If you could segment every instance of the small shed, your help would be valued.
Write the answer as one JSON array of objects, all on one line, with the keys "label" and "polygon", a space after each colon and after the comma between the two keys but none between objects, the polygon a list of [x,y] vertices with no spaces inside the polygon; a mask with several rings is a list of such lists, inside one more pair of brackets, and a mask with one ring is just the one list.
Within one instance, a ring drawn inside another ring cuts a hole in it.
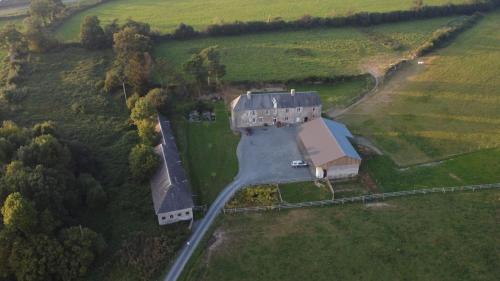
[{"label": "small shed", "polygon": [[319,118],[303,124],[302,124],[299,130],[298,139],[299,146],[306,160],[311,164],[312,172],[319,178],[340,179],[354,177],[358,175],[361,162],[361,158],[350,142],[353,137],[345,125],[335,121],[323,118]]}]

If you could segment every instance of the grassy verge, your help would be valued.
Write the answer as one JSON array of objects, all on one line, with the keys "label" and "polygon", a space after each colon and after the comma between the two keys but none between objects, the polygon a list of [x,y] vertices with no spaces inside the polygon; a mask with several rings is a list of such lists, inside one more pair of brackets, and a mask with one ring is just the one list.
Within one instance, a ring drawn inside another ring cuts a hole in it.
[{"label": "grassy verge", "polygon": [[381,91],[341,118],[357,133],[368,136],[372,139],[400,165],[407,165],[426,162],[447,157],[451,155],[500,146],[500,68],[500,38],[497,31],[500,21],[500,11],[487,15],[475,26],[461,34],[447,47],[425,58],[426,65],[414,65],[392,78]]},{"label": "grassy verge", "polygon": [[133,232],[142,231],[149,235],[166,234],[178,238],[185,234],[183,226],[159,227],[154,213],[149,185],[140,185],[128,180],[128,155],[131,148],[139,141],[135,129],[128,124],[129,113],[125,106],[122,95],[103,94],[96,89],[96,83],[103,78],[105,71],[111,60],[111,53],[103,52],[89,52],[81,49],[71,48],[60,52],[41,55],[32,55],[29,74],[19,86],[28,88],[28,94],[20,104],[13,104],[2,108],[2,119],[10,119],[24,126],[30,126],[41,121],[52,120],[56,122],[63,139],[70,141],[79,141],[90,149],[89,155],[95,158],[98,163],[95,168],[96,175],[103,185],[109,197],[109,203],[101,209],[80,214],[81,220],[87,226],[102,234],[109,246],[104,256],[95,264],[86,280],[110,280],[135,281],[141,277],[131,268],[122,266],[117,260],[116,252],[120,249],[122,242],[130,237]]},{"label": "grassy verge", "polygon": [[224,216],[217,231],[223,240],[221,244],[208,250],[187,271],[183,280],[268,280],[331,280],[333,276],[340,280],[496,280],[500,270],[497,265],[500,259],[497,236],[497,226],[499,190],[470,193],[439,194],[397,199],[374,205],[348,205],[341,207],[321,208],[229,216]]},{"label": "grassy verge", "polygon": [[321,186],[317,186],[314,182],[303,182],[299,183],[295,183],[283,184],[279,185],[281,195],[284,202],[293,203],[305,202],[332,199],[332,194],[328,187],[325,183],[321,183]]},{"label": "grassy verge", "polygon": [[[58,30],[59,37],[68,40],[76,40],[80,24],[86,15],[97,15],[105,24],[116,18],[122,21],[130,17],[136,20],[150,23],[153,28],[161,32],[170,32],[182,22],[200,29],[214,23],[259,20],[263,21],[279,17],[288,20],[297,19],[306,14],[317,16],[326,16],[343,15],[354,12],[382,12],[398,10],[409,10],[412,6],[412,1],[388,0],[371,1],[367,0],[359,0],[347,2],[340,0],[313,2],[305,0],[299,0],[291,2],[286,0],[276,0],[271,2],[263,0],[216,0],[202,1],[196,0],[174,1],[148,0],[137,1],[129,0],[114,0],[76,15]],[[464,3],[464,0],[426,0],[425,5],[438,5],[452,3]]]},{"label": "grassy verge", "polygon": [[227,184],[231,182],[236,175],[238,170],[238,162],[236,154],[236,149],[240,138],[232,132],[229,127],[229,115],[223,103],[215,103],[216,122],[205,122],[193,123],[187,122],[183,115],[184,112],[178,114],[174,122],[179,148],[190,177],[191,184],[196,195],[198,204],[209,204],[216,198],[218,194]]},{"label": "grassy verge", "polygon": [[390,25],[382,25],[369,28],[341,28],[319,29],[303,31],[277,32],[234,37],[209,38],[185,41],[168,42],[158,45],[154,55],[167,58],[174,66],[179,67],[194,53],[209,46],[218,45],[222,51],[222,61],[227,67],[227,80],[234,81],[248,80],[253,81],[282,80],[312,76],[327,76],[350,75],[364,73],[367,66],[389,64],[396,61],[426,40],[435,30],[449,22],[453,18],[440,18],[436,19],[407,22]]}]

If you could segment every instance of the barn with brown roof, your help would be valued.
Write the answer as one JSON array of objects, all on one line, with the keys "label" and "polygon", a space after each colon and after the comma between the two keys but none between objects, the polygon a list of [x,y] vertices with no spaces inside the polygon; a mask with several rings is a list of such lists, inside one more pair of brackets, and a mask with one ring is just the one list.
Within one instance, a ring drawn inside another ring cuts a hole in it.
[{"label": "barn with brown roof", "polygon": [[314,173],[317,178],[323,178],[338,179],[354,177],[358,175],[361,158],[350,142],[353,137],[345,125],[332,120],[322,118],[318,118],[306,123],[302,124],[299,130],[298,140],[299,146],[303,153],[306,160],[310,163]]}]

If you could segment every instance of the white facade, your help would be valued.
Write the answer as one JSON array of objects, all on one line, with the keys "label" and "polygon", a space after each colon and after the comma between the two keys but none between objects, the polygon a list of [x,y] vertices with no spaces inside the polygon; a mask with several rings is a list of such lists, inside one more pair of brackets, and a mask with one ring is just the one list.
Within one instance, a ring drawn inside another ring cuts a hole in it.
[{"label": "white facade", "polygon": [[327,171],[326,177],[330,179],[341,179],[346,178],[355,177],[358,175],[359,171],[359,164],[352,164],[348,165],[334,165],[329,167]]},{"label": "white facade", "polygon": [[192,208],[186,208],[188,209],[176,210],[171,212],[163,213],[158,214],[158,221],[160,225],[164,225],[174,223],[181,221],[193,220],[193,212]]}]

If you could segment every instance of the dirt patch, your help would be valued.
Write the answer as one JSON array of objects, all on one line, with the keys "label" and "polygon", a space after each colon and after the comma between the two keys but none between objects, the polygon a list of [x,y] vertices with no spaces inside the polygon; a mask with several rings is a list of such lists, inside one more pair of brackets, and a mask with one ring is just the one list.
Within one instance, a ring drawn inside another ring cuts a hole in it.
[{"label": "dirt patch", "polygon": [[364,172],[363,171],[360,175],[360,179],[363,186],[365,186],[368,191],[372,193],[378,193],[379,191],[379,189],[376,183],[371,177],[368,173]]},{"label": "dirt patch", "polygon": [[210,259],[213,254],[217,252],[222,246],[222,245],[228,241],[228,236],[225,230],[221,228],[217,228],[219,229],[216,229],[209,241],[207,251],[205,258],[205,263],[208,264]]},{"label": "dirt patch", "polygon": [[376,202],[374,203],[369,203],[365,204],[366,209],[367,208],[376,209],[384,208],[393,207],[393,206],[387,203],[383,202]]}]

